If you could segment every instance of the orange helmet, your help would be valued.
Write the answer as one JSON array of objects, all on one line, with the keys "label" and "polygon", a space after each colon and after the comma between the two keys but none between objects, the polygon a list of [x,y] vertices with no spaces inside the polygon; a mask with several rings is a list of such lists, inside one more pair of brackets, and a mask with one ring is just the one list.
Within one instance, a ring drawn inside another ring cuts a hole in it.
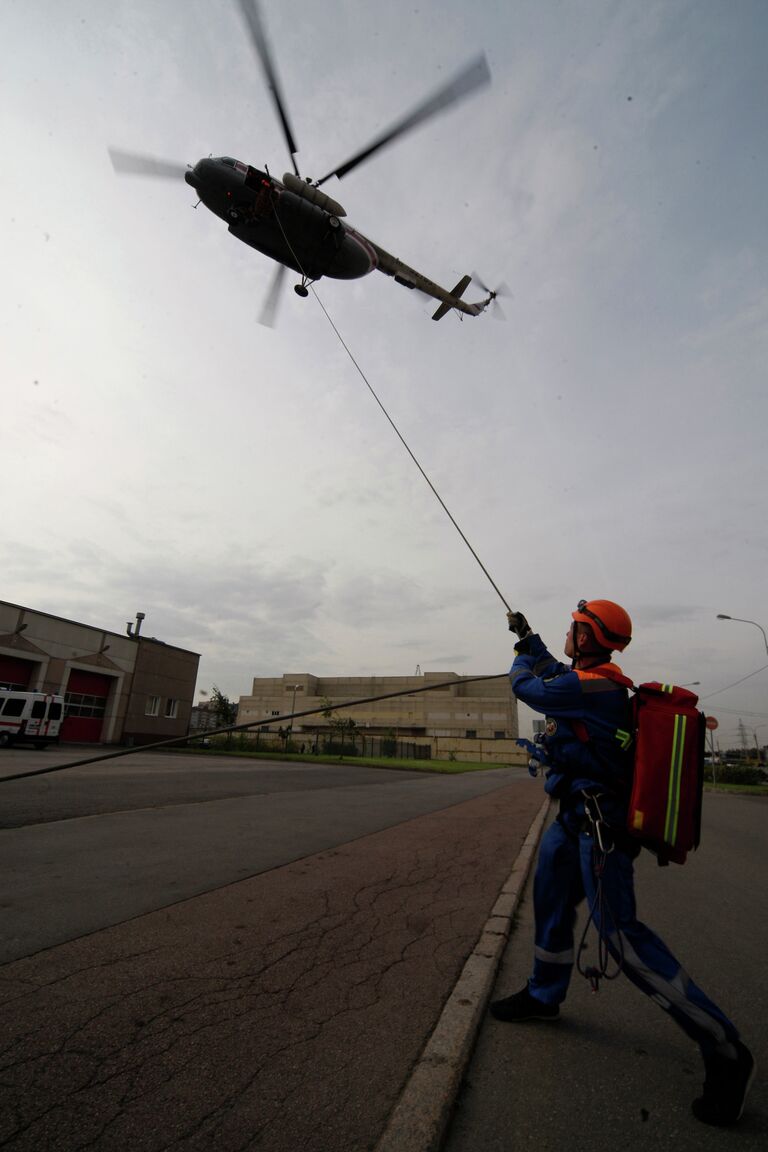
[{"label": "orange helmet", "polygon": [[632,639],[632,622],[627,612],[616,603],[608,600],[580,600],[572,616],[575,621],[579,621],[590,626],[598,642],[607,649],[623,651]]}]

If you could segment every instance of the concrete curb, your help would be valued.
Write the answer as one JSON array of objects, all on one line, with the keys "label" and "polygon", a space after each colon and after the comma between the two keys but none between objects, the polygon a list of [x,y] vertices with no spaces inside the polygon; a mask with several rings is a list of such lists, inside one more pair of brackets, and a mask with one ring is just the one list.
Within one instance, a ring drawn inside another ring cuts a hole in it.
[{"label": "concrete curb", "polygon": [[532,824],[507,880],[503,886],[475,947],[468,959],[432,1033],[422,1052],[377,1144],[375,1152],[439,1152],[457,1093],[474,1045],[475,1036],[485,1010],[502,954],[509,937],[511,925],[550,806],[548,798],[543,804]]}]

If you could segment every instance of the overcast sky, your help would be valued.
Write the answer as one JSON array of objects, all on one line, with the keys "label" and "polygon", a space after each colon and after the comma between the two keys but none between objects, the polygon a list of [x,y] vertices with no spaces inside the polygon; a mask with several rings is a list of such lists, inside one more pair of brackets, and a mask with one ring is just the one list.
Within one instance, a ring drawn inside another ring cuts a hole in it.
[{"label": "overcast sky", "polygon": [[[767,228],[768,7],[763,0],[387,0],[262,0],[304,174],[320,176],[361,147],[478,51],[487,52],[493,84],[325,190],[342,202],[354,227],[447,288],[475,269],[491,284],[507,281],[506,318],[429,319],[435,304],[377,273],[356,282],[320,281],[317,294],[503,594],[559,652],[576,599],[607,597],[626,605],[636,629],[622,666],[633,678],[699,682],[724,744],[734,742],[739,718],[768,742],[768,655],[757,627],[715,620],[718,611],[768,624],[766,494]],[[305,671],[321,675],[503,672],[513,655],[503,605],[392,432],[312,296],[302,301],[288,287],[274,331],[255,323],[274,265],[230,236],[183,182],[117,178],[107,155],[108,145],[191,163],[206,155],[230,155],[280,174],[291,165],[235,0],[4,0],[0,7],[0,137],[3,141],[0,372],[3,394],[2,598],[119,632],[142,609],[145,633],[202,653],[198,689],[246,694],[253,676]]]}]

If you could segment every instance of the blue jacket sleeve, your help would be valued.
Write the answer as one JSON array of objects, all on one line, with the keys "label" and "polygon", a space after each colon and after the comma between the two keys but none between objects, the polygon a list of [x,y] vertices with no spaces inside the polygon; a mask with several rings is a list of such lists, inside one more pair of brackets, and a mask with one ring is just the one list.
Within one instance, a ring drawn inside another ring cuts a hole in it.
[{"label": "blue jacket sleeve", "polygon": [[510,681],[515,696],[534,710],[548,715],[579,718],[583,710],[583,694],[579,677],[566,665],[555,659],[548,650],[539,636],[535,634],[526,638],[526,651],[516,654],[510,673]]},{"label": "blue jacket sleeve", "polygon": [[619,684],[596,673],[581,674],[554,658],[538,635],[533,634],[521,643],[510,672],[511,687],[517,699],[550,719],[541,743],[545,764],[549,765],[546,790],[556,796],[607,783],[625,786],[631,764],[616,736],[629,724],[627,690]]}]

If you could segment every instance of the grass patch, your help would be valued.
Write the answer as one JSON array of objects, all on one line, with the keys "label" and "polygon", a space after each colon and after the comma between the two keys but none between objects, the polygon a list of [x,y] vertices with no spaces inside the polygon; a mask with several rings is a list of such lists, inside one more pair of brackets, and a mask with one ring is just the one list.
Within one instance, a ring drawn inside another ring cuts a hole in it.
[{"label": "grass patch", "polygon": [[764,784],[740,784],[728,782],[718,783],[713,784],[711,781],[705,781],[704,787],[705,791],[709,791],[737,793],[756,795],[764,795],[768,796],[768,785]]},{"label": "grass patch", "polygon": [[283,753],[276,751],[255,751],[213,744],[206,748],[191,746],[185,748],[169,749],[169,751],[198,754],[204,756],[215,755],[259,760],[282,761],[293,763],[336,764],[383,768],[398,771],[413,771],[443,774],[458,774],[477,771],[485,771],[512,765],[441,760],[405,759],[386,757],[362,757],[299,753]]}]

